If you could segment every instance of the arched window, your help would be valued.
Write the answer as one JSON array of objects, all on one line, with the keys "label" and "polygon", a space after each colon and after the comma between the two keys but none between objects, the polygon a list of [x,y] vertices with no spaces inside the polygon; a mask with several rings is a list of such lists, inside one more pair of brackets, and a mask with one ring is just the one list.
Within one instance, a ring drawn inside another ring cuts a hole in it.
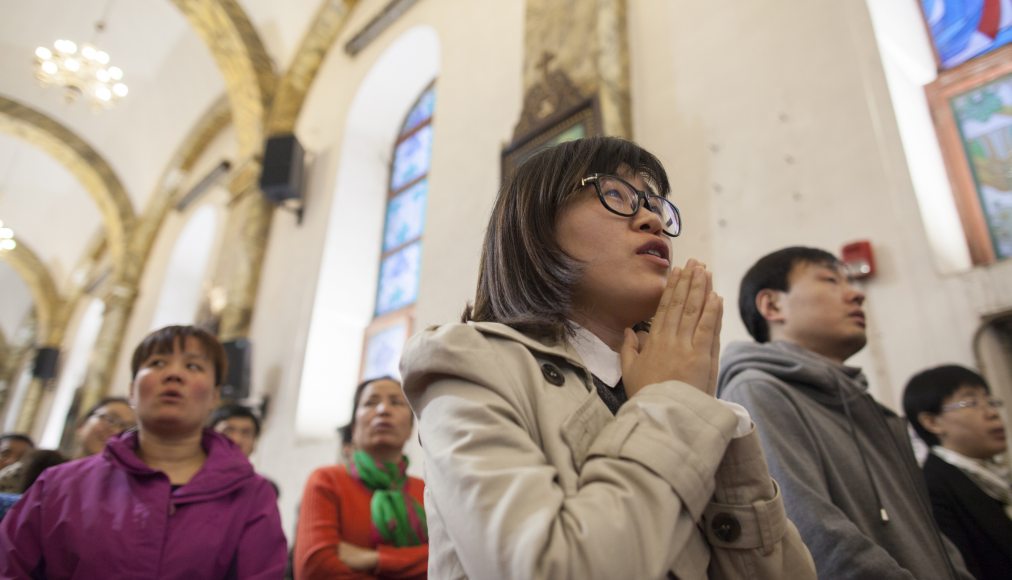
[{"label": "arched window", "polygon": [[432,137],[432,121],[435,102],[435,86],[431,83],[417,99],[406,116],[394,144],[388,184],[380,263],[373,321],[366,330],[361,379],[387,375],[399,376],[398,365],[404,342],[411,332],[415,303],[417,299],[421,264],[421,245],[424,231],[429,169],[431,161]]}]

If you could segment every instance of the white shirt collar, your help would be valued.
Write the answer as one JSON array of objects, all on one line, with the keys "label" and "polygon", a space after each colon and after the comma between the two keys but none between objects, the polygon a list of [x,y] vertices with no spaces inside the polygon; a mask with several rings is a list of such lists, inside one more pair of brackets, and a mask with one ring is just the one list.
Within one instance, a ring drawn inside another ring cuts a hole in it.
[{"label": "white shirt collar", "polygon": [[571,321],[576,333],[571,338],[571,344],[589,371],[600,380],[610,387],[614,387],[620,380],[622,373],[620,355],[614,351],[598,337],[588,330]]}]

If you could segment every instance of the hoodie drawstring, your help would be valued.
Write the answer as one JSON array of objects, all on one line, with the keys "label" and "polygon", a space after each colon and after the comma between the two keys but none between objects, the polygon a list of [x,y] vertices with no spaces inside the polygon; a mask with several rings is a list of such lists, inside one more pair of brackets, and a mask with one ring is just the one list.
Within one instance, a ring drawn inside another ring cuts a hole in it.
[{"label": "hoodie drawstring", "polygon": [[877,483],[871,470],[862,446],[857,438],[855,423],[841,385],[837,384],[838,393],[848,420],[849,430],[853,441],[858,450],[864,468],[871,485],[879,511],[880,520],[883,525],[889,523],[889,516],[882,502]]}]

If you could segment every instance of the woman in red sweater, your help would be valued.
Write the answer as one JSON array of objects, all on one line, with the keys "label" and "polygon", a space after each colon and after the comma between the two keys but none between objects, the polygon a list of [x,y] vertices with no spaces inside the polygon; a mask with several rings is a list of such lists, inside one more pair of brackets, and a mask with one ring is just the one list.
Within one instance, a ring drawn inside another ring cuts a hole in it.
[{"label": "woman in red sweater", "polygon": [[421,480],[406,475],[407,457],[403,455],[403,447],[411,433],[413,416],[398,382],[387,377],[365,381],[356,388],[351,427],[353,451],[349,466],[338,465],[319,468],[308,479],[303,495],[295,544],[294,564],[296,580],[341,578],[350,579],[385,578],[426,578],[428,547],[423,500],[424,487]]}]

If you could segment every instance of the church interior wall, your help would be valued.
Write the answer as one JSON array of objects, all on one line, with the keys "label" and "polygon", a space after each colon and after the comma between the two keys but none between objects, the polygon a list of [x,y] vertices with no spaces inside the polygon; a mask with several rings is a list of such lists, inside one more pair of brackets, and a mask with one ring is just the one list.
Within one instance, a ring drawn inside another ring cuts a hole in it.
[{"label": "church interior wall", "polygon": [[1007,262],[951,273],[940,273],[919,212],[868,12],[862,3],[803,3],[780,1],[742,7],[636,2],[629,5],[635,139],[659,154],[673,176],[672,187],[686,221],[685,233],[674,243],[677,259],[695,256],[708,261],[715,274],[715,285],[726,301],[722,343],[748,339],[736,308],[739,278],[758,257],[786,245],[811,245],[838,252],[845,243],[863,238],[872,241],[880,272],[864,284],[869,321],[869,346],[851,362],[867,369],[873,393],[897,410],[904,382],[919,369],[946,362],[976,366],[970,343],[982,315],[1012,306],[1012,294],[998,288],[1012,288],[1012,265]]}]

